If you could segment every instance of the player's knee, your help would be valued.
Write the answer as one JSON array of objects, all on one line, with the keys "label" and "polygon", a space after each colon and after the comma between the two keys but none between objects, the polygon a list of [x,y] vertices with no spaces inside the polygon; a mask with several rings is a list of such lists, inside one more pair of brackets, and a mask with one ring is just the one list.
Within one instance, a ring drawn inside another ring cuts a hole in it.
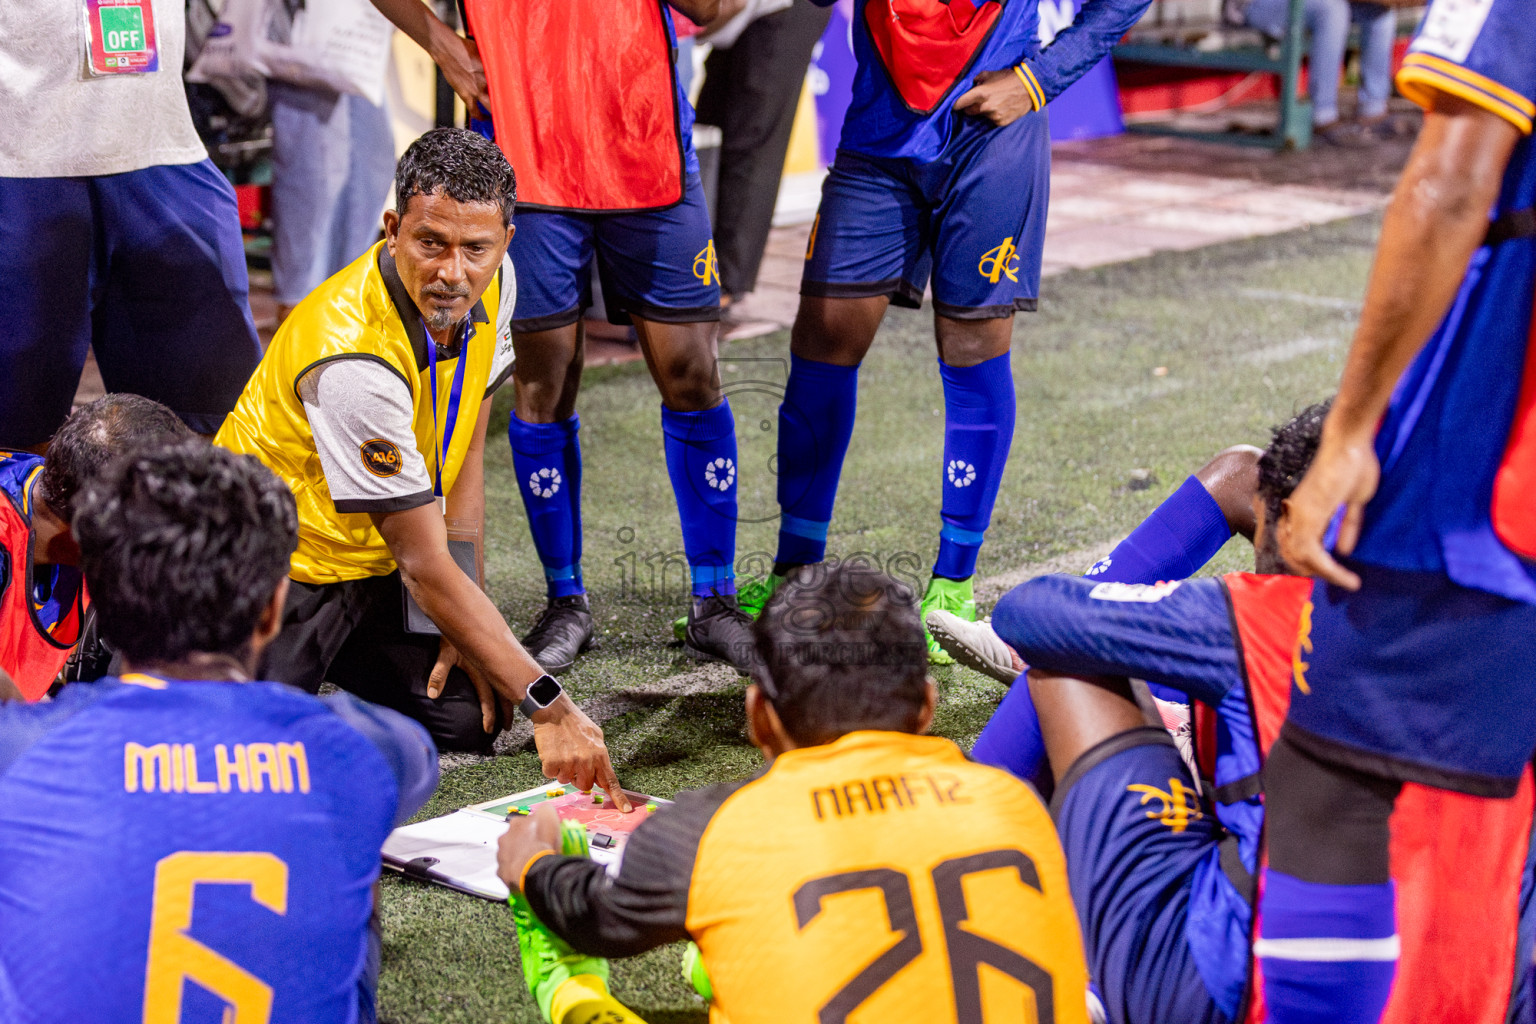
[{"label": "player's knee", "polygon": [[1054,648],[1061,634],[1062,610],[1065,603],[1060,579],[1049,576],[1042,576],[1028,581],[1012,589],[1000,599],[993,612],[992,622],[993,630],[1029,664],[1041,654]]},{"label": "player's knee", "polygon": [[1306,881],[1338,885],[1366,885],[1383,883],[1389,879],[1389,820],[1400,784],[1316,759],[1283,736],[1272,749],[1263,769],[1270,862],[1278,870]]},{"label": "player's knee", "polygon": [[949,366],[962,368],[974,366],[1008,352],[1011,345],[1013,316],[979,319],[957,319],[936,315],[935,320],[937,342],[941,359]]},{"label": "player's knee", "polygon": [[460,700],[440,699],[418,719],[427,728],[439,750],[483,753],[490,752],[495,736],[484,731],[482,713],[478,700]]}]

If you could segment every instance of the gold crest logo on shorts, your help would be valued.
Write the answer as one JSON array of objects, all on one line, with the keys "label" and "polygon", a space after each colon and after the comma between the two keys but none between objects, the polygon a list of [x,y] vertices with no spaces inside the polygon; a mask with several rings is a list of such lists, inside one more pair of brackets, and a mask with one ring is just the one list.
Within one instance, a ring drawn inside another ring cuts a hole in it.
[{"label": "gold crest logo on shorts", "polygon": [[394,476],[401,472],[403,464],[400,449],[392,442],[378,437],[365,441],[359,448],[364,467],[373,475],[386,478]]},{"label": "gold crest logo on shorts", "polygon": [[1292,671],[1294,684],[1305,695],[1310,695],[1310,688],[1306,675],[1311,663],[1303,659],[1303,655],[1310,655],[1313,651],[1313,644],[1311,640],[1313,603],[1309,600],[1303,606],[1300,617],[1296,650],[1293,654]]},{"label": "gold crest logo on shorts", "polygon": [[720,283],[715,247],[712,238],[696,256],[692,267],[693,275],[706,286]]},{"label": "gold crest logo on shorts", "polygon": [[1142,794],[1139,803],[1144,806],[1154,799],[1160,802],[1157,809],[1147,811],[1145,816],[1149,819],[1158,821],[1176,833],[1183,833],[1191,822],[1203,818],[1195,792],[1177,778],[1170,778],[1168,791],[1161,790],[1154,786],[1143,784],[1134,784],[1127,787],[1128,792]]},{"label": "gold crest logo on shorts", "polygon": [[1018,251],[1013,243],[1013,236],[1008,236],[997,246],[983,254],[978,264],[978,272],[991,283],[997,284],[1004,275],[1012,282],[1018,282],[1017,272],[1019,261]]}]

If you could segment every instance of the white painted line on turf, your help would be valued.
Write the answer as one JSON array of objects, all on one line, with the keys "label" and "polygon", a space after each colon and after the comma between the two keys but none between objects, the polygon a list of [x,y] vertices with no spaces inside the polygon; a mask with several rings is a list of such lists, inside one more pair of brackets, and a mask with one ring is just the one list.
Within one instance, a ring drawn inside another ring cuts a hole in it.
[{"label": "white painted line on turf", "polygon": [[1245,353],[1238,358],[1240,362],[1250,365],[1263,366],[1286,361],[1319,352],[1341,347],[1342,341],[1336,338],[1306,336],[1294,340],[1264,347]]},{"label": "white painted line on turf", "polygon": [[1239,289],[1239,294],[1246,298],[1268,301],[1284,301],[1321,308],[1350,312],[1358,314],[1361,310],[1363,304],[1357,300],[1315,295],[1304,293],[1254,288]]}]

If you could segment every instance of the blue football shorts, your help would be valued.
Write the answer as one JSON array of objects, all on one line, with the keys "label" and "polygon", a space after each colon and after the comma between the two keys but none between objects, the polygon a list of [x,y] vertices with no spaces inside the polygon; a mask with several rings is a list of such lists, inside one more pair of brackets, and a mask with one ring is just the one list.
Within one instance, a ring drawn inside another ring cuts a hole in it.
[{"label": "blue football shorts", "polygon": [[1313,756],[1378,776],[1492,797],[1511,797],[1536,747],[1536,606],[1458,585],[1442,574],[1389,569],[1349,561],[1364,583],[1357,593],[1317,582],[1300,633],[1286,735]]},{"label": "blue football shorts", "polygon": [[618,214],[580,214],[531,210],[515,214],[516,231],[508,250],[517,273],[518,291],[512,326],[518,333],[551,330],[575,323],[591,303],[591,271],[594,258],[610,321],[627,324],[631,316],[662,323],[693,323],[719,320],[720,276],[700,174],[689,172],[682,202],[664,209]]},{"label": "blue football shorts", "polygon": [[114,175],[56,178],[0,178],[0,441],[13,448],[30,447],[47,441],[69,413],[89,348],[93,349],[107,392],[132,392],[166,404],[198,433],[213,434],[233,407],[262,354],[249,308],[245,256],[234,189],[209,160],[190,164],[156,166]]},{"label": "blue football shorts", "polygon": [[890,297],[894,304],[917,309],[931,276],[935,311],[954,320],[1004,318],[1037,305],[1049,194],[1050,162],[1048,121],[1044,112],[1034,112],[1000,129],[978,118],[962,117],[942,156],[929,164],[839,150],[827,178],[805,257],[801,295],[832,298]]},{"label": "blue football shorts", "polygon": [[1220,874],[1220,829],[1209,809],[1199,799],[1187,769],[1165,729],[1143,728],[1115,735],[1082,755],[1063,777],[1053,797],[1052,810],[1067,859],[1070,884],[1084,938],[1092,978],[1113,1021],[1137,1024],[1171,1021],[1226,1024],[1201,975],[1187,933],[1195,889]]}]

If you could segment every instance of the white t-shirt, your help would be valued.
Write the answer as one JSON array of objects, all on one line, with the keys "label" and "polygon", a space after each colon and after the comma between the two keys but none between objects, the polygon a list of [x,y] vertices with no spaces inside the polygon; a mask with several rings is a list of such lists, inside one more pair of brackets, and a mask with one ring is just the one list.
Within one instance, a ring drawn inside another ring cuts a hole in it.
[{"label": "white t-shirt", "polygon": [[[393,369],[371,358],[339,358],[324,363],[302,376],[298,388],[330,493],[338,511],[345,513],[390,513],[432,503],[435,488],[421,452],[416,447],[412,391]],[[503,257],[497,321],[497,346],[485,395],[487,402],[511,374],[513,355],[510,343],[510,322],[516,299],[516,276],[509,258]],[[369,469],[363,447],[376,439],[394,444],[401,457],[400,471],[383,478]],[[402,311],[407,316],[416,314],[414,309]]]},{"label": "white t-shirt", "polygon": [[153,0],[153,20],[159,55],[158,72],[92,77],[86,69],[85,0],[0,0],[0,177],[60,177],[116,174],[158,165],[189,164],[206,158],[207,152],[194,130],[181,81],[186,22],[184,0]]}]

